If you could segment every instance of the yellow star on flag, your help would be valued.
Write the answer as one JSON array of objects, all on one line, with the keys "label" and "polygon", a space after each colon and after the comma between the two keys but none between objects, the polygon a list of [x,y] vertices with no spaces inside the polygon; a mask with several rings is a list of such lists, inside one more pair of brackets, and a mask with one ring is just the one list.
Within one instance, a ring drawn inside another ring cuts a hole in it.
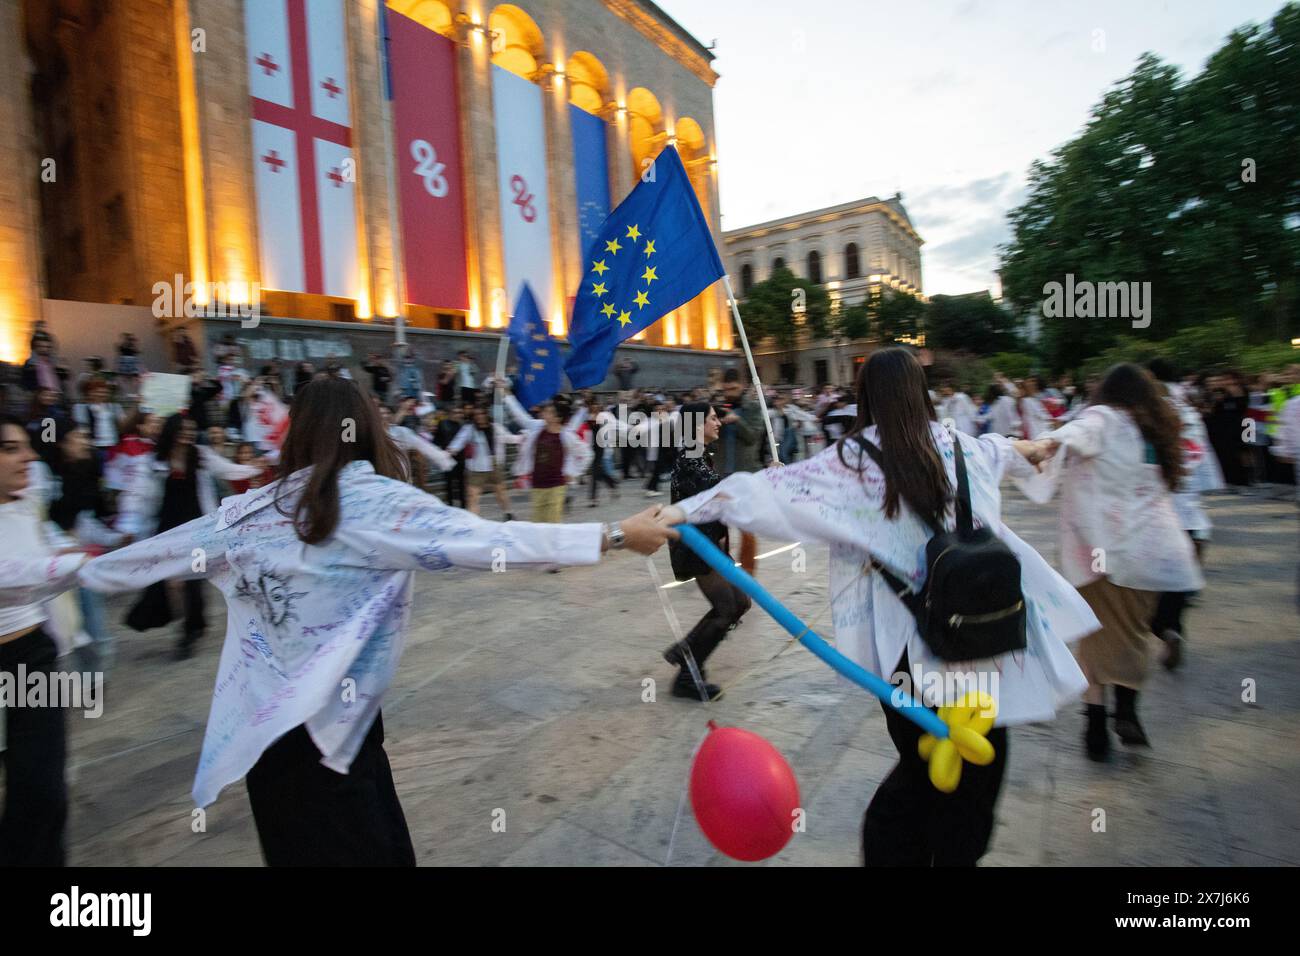
[{"label": "yellow star on flag", "polygon": [[608,268],[604,260],[601,260],[593,263],[592,270],[601,276]]},{"label": "yellow star on flag", "polygon": [[549,350],[540,348],[535,350],[535,355],[543,357],[549,356]]},{"label": "yellow star on flag", "polygon": [[607,303],[599,310],[608,317],[613,317],[616,310],[614,305],[611,303]]},{"label": "yellow star on flag", "polygon": [[622,311],[618,316],[618,320],[621,325],[625,326],[626,324],[630,324],[631,319],[630,316],[630,312],[626,311]]},{"label": "yellow star on flag", "polygon": [[634,299],[635,303],[641,308],[648,304],[648,297],[645,290],[643,290],[638,292]]},{"label": "yellow star on flag", "polygon": [[655,243],[653,239],[648,239],[644,249],[646,255],[648,256],[656,251],[655,247]]},{"label": "yellow star on flag", "polygon": [[628,227],[628,231],[626,237],[631,239],[635,242],[640,236],[639,227],[635,224]]},{"label": "yellow star on flag", "polygon": [[597,296],[604,295],[607,291],[605,283],[602,282],[598,283],[594,283],[593,286],[592,293]]},{"label": "yellow star on flag", "polygon": [[621,247],[617,239],[613,239],[606,242],[606,250],[614,254],[617,253]]},{"label": "yellow star on flag", "polygon": [[647,281],[648,284],[658,278],[657,275],[656,268],[648,266],[642,276],[643,279]]}]

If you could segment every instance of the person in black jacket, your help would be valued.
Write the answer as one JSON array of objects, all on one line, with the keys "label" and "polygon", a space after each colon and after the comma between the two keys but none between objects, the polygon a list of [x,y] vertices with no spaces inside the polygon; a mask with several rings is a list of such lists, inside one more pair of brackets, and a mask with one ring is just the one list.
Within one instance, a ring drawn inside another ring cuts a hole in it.
[{"label": "person in black jacket", "polygon": [[[674,696],[700,700],[713,700],[721,694],[720,687],[705,681],[704,663],[730,630],[738,624],[751,605],[750,599],[678,540],[670,543],[670,556],[675,578],[680,581],[694,580],[712,607],[681,642],[675,643],[664,652],[664,659],[680,668],[671,690]],[[682,447],[675,458],[671,480],[671,499],[674,503],[707,490],[722,481],[713,466],[712,454],[708,447],[719,438],[721,423],[713,407],[707,401],[684,404],[680,410]],[[725,553],[728,549],[728,528],[719,521],[695,526]],[[702,686],[696,682],[690,668],[691,660],[695,664]]]}]

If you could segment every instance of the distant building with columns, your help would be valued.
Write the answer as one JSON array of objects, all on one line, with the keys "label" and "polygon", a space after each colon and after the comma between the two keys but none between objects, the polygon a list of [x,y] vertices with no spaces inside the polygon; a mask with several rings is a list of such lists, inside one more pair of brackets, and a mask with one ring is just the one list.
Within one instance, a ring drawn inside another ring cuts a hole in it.
[{"label": "distant building with columns", "polygon": [[[775,270],[783,267],[812,283],[827,287],[834,310],[864,301],[872,289],[886,289],[922,297],[921,240],[904,207],[900,193],[889,199],[871,197],[724,232],[723,254],[739,298],[743,300],[755,284],[767,280]],[[803,338],[791,349],[764,348],[753,342],[761,379],[768,383],[782,381],[801,385],[848,384],[873,343],[868,340],[836,342]]]},{"label": "distant building with columns", "polygon": [[[0,360],[22,362],[38,319],[54,333],[65,360],[98,353],[110,361],[121,331],[139,335],[149,368],[165,368],[164,341],[182,326],[203,346],[230,340],[244,347],[247,364],[333,357],[354,364],[393,343],[399,316],[416,353],[430,361],[466,349],[490,368],[521,279],[546,290],[540,306],[554,333],[563,336],[572,297],[585,270],[583,240],[626,194],[665,144],[678,148],[714,234],[720,237],[711,53],[649,0],[540,0],[498,5],[472,0],[0,0],[0,162],[9,173],[0,179]],[[687,385],[738,363],[723,293],[716,286],[667,316],[624,347],[641,367],[638,384]],[[159,283],[194,288],[192,314],[158,314]],[[261,316],[253,327],[237,313],[255,300]]]}]

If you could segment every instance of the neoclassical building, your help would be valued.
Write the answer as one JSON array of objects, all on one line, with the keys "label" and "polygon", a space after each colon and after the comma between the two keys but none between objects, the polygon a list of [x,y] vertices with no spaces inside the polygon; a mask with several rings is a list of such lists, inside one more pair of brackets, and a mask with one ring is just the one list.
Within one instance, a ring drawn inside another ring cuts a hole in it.
[{"label": "neoclassical building", "polygon": [[[649,0],[529,0],[516,4],[454,0],[0,0],[0,161],[11,174],[0,178],[0,360],[23,361],[32,324],[44,319],[66,355],[109,354],[122,330],[140,334],[150,366],[158,369],[165,337],[182,324],[209,342],[234,337],[249,359],[359,358],[392,342],[399,329],[429,359],[466,347],[489,366],[522,280],[531,284],[554,334],[563,335],[572,297],[585,270],[583,244],[667,144],[678,148],[715,235],[719,230],[712,54]],[[721,290],[715,287],[666,317],[632,344],[647,381],[702,380],[706,370],[735,365],[731,323]],[[185,289],[194,314],[159,314],[159,283]],[[256,300],[261,318],[253,328],[237,315]]]},{"label": "neoclassical building", "polygon": [[[724,257],[739,298],[743,300],[754,284],[768,279],[775,270],[785,266],[796,275],[827,288],[834,309],[864,301],[872,287],[922,296],[921,246],[923,242],[909,218],[899,193],[887,200],[871,197],[724,232]],[[849,383],[855,366],[871,348],[868,341],[841,342],[801,340],[795,348],[778,351],[755,347],[755,357],[763,381],[786,381],[800,384]]]}]

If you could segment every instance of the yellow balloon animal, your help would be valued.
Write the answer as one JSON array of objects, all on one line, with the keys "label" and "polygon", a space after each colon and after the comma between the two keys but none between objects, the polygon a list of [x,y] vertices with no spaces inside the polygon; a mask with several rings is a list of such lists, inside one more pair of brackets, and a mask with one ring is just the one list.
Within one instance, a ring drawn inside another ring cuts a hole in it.
[{"label": "yellow balloon animal", "polygon": [[991,696],[983,692],[973,692],[965,695],[954,705],[940,708],[937,715],[949,728],[949,736],[940,740],[928,733],[921,737],[918,746],[920,756],[928,762],[930,780],[939,791],[946,793],[954,792],[959,784],[963,759],[977,765],[988,765],[995,758],[994,748],[987,738],[997,712],[996,703]]}]

